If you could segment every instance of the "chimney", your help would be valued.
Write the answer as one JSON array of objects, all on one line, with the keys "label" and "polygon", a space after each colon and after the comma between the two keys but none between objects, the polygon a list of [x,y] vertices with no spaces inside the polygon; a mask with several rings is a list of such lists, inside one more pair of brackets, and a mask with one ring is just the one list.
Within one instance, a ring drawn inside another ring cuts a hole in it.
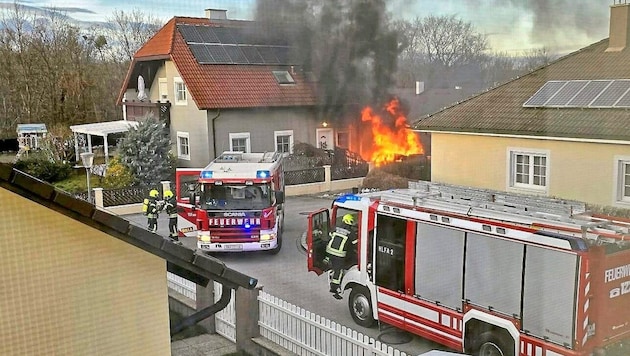
[{"label": "chimney", "polygon": [[617,52],[621,51],[629,45],[630,37],[630,5],[626,2],[627,0],[615,0],[615,4],[611,5],[609,42],[609,46],[606,50],[606,52]]},{"label": "chimney", "polygon": [[223,9],[215,9],[207,8],[209,9],[205,9],[205,13],[206,17],[212,20],[227,20],[227,10]]},{"label": "chimney", "polygon": [[422,81],[416,81],[415,84],[416,84],[415,89],[415,94],[418,95],[424,92],[424,82]]}]

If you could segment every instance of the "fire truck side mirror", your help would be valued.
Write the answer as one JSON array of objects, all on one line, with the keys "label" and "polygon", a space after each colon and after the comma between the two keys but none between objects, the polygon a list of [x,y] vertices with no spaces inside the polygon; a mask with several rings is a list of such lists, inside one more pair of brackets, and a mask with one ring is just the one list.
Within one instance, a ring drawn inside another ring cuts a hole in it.
[{"label": "fire truck side mirror", "polygon": [[285,195],[284,191],[275,191],[275,199],[277,204],[281,204],[284,203],[285,199]]},{"label": "fire truck side mirror", "polygon": [[193,210],[196,206],[196,199],[195,188],[195,184],[191,183],[192,184],[188,184],[188,187],[189,201],[193,208]]}]

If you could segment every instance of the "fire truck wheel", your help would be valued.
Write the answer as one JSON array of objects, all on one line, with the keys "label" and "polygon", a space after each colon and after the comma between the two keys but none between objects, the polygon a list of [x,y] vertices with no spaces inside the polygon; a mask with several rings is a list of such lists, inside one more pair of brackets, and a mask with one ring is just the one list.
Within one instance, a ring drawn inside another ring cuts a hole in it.
[{"label": "fire truck wheel", "polygon": [[369,290],[363,286],[355,285],[352,289],[348,302],[349,309],[354,322],[361,326],[369,328],[374,324],[373,312],[371,302]]},{"label": "fire truck wheel", "polygon": [[473,355],[480,356],[513,356],[513,353],[502,339],[492,332],[486,332],[480,335],[477,345],[479,345],[477,352]]}]

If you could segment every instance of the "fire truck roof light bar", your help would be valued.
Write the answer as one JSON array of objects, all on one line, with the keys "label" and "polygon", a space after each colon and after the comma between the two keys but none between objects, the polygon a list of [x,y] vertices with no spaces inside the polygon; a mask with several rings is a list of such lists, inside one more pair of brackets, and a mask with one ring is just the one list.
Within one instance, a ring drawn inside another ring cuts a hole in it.
[{"label": "fire truck roof light bar", "polygon": [[271,175],[269,170],[258,170],[256,173],[256,178],[261,179],[265,179],[270,177],[270,175]]},{"label": "fire truck roof light bar", "polygon": [[201,172],[201,178],[205,179],[209,179],[213,177],[213,171],[207,170],[205,170]]}]

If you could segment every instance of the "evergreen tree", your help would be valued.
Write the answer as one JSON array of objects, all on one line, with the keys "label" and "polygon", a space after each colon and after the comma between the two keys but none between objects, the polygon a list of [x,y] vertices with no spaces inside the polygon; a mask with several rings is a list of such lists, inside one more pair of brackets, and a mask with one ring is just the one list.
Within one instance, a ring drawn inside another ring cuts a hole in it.
[{"label": "evergreen tree", "polygon": [[158,187],[161,181],[169,179],[172,171],[172,160],[170,156],[170,142],[168,130],[165,128],[165,124],[152,115],[148,115],[143,118],[138,126],[129,130],[119,144],[118,148],[120,163],[126,166],[133,177],[135,185],[143,186]]}]

